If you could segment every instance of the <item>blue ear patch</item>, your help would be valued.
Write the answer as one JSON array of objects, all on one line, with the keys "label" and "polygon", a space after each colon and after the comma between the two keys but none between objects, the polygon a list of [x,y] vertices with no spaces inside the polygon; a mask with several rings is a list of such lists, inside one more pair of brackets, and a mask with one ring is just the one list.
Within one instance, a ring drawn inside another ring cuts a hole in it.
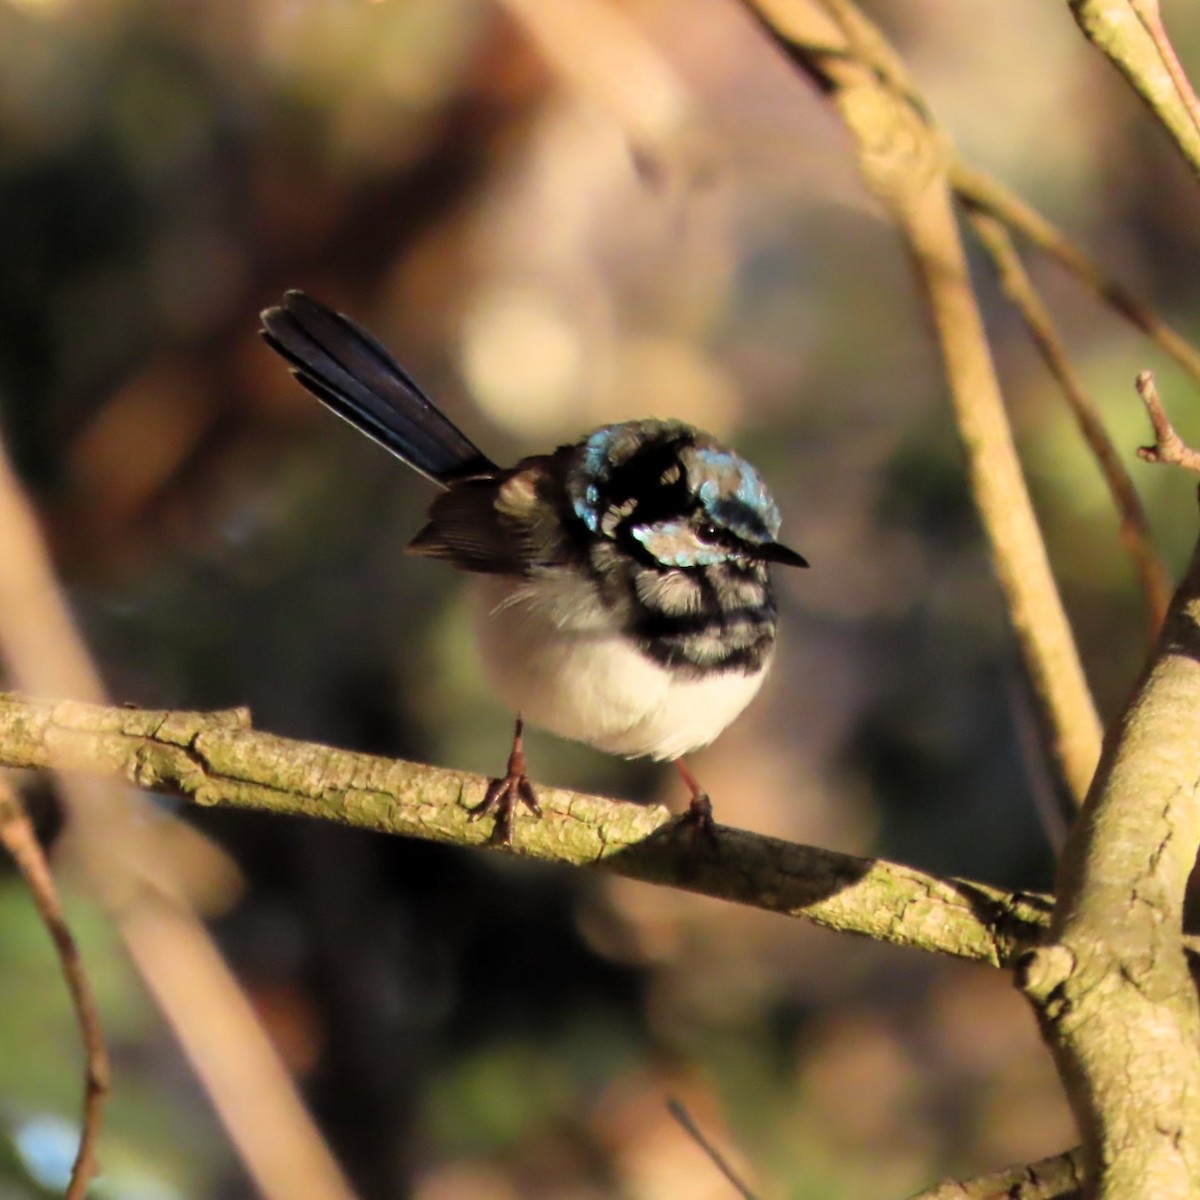
[{"label": "blue ear patch", "polygon": [[618,426],[606,426],[595,431],[583,445],[581,460],[572,472],[567,484],[574,511],[592,533],[597,532],[602,514],[600,482],[607,478],[611,446],[617,435]]},{"label": "blue ear patch", "polygon": [[690,568],[713,565],[727,560],[730,556],[726,549],[701,543],[687,524],[680,521],[664,521],[653,524],[634,527],[630,532],[663,567]]}]

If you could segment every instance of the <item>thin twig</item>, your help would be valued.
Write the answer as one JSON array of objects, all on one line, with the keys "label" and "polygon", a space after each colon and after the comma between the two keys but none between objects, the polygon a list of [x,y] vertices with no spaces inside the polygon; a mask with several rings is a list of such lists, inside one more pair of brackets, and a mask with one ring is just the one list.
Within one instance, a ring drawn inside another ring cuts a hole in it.
[{"label": "thin twig", "polygon": [[4,778],[0,778],[0,842],[12,857],[29,890],[35,906],[52,938],[77,1018],[84,1050],[84,1089],[79,1146],[65,1194],[66,1200],[83,1200],[88,1184],[97,1171],[97,1146],[102,1126],[103,1108],[110,1086],[110,1068],[103,1032],[92,988],[73,936],[65,919],[60,899],[43,851],[20,798]]},{"label": "thin twig", "polygon": [[1120,540],[1134,563],[1146,603],[1151,635],[1157,634],[1173,589],[1166,567],[1152,546],[1149,522],[1139,496],[1094,404],[1084,391],[1048,311],[1024,267],[1006,226],[996,217],[977,208],[968,207],[968,218],[995,265],[1002,289],[1019,312],[1046,365],[1057,382],[1084,438],[1098,464],[1120,518]]},{"label": "thin twig", "polygon": [[970,208],[985,211],[1000,220],[1062,266],[1117,313],[1142,332],[1196,381],[1200,384],[1200,352],[1156,313],[1152,307],[1110,276],[1059,229],[1006,185],[987,174],[970,166],[959,157],[951,165],[951,183],[959,199]]},{"label": "thin twig", "polygon": [[1165,410],[1159,397],[1153,373],[1147,370],[1140,373],[1136,380],[1137,391],[1145,406],[1153,427],[1156,441],[1154,445],[1139,447],[1137,453],[1142,460],[1151,463],[1175,465],[1196,473],[1200,473],[1200,452],[1187,445],[1176,431]]},{"label": "thin twig", "polygon": [[757,1200],[753,1192],[742,1182],[724,1157],[700,1129],[682,1102],[678,1098],[672,1097],[666,1101],[666,1106],[671,1115],[683,1129],[709,1158],[717,1169],[745,1200]]}]

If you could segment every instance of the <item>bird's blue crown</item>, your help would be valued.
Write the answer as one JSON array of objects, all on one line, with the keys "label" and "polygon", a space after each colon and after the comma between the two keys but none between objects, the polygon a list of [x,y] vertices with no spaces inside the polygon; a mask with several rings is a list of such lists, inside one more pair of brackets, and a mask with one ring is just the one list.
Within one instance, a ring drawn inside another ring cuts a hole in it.
[{"label": "bird's blue crown", "polygon": [[622,540],[631,539],[662,566],[687,569],[715,565],[772,542],[780,528],[780,513],[761,476],[745,459],[704,433],[679,421],[641,420],[601,427],[579,446],[566,483],[574,513],[593,535]]}]

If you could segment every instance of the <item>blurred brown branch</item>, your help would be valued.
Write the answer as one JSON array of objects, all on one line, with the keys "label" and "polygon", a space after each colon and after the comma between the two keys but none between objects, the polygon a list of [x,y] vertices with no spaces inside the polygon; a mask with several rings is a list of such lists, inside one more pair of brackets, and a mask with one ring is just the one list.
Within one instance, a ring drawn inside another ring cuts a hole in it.
[{"label": "blurred brown branch", "polygon": [[1144,596],[1152,635],[1158,632],[1173,589],[1164,563],[1153,548],[1148,518],[1128,472],[1105,427],[1098,412],[1077,375],[1046,306],[1025,269],[1006,226],[998,218],[980,209],[968,208],[968,219],[994,262],[1002,289],[1021,315],[1037,347],[1072,410],[1081,433],[1099,465],[1120,518],[1120,538],[1134,564]]},{"label": "blurred brown branch", "polygon": [[[715,851],[698,851],[693,839],[666,810],[539,786],[543,817],[515,822],[514,851],[530,858],[602,869],[626,877],[674,887],[809,920],[827,928],[997,966],[1010,965],[1040,939],[1048,918],[1048,901],[1036,895],[1016,894],[965,880],[943,879],[891,862],[864,859],[717,826]],[[0,764],[79,771],[130,780],[144,788],[176,793],[197,803],[316,817],[377,831],[463,845],[490,846],[488,823],[470,821],[468,809],[483,796],[488,780],[461,772],[351,752],[253,731],[246,712],[200,713],[119,708],[0,694]]]},{"label": "blurred brown branch", "polygon": [[954,154],[878,29],[846,0],[747,0],[748,6],[784,52],[833,102],[857,142],[861,174],[903,234],[925,288],[939,341],[967,463],[972,491],[991,545],[993,562],[1038,705],[1052,761],[1067,790],[1079,801],[1085,794],[1099,754],[1101,726],[1054,580],[1016,451],[956,222],[950,183]]},{"label": "blurred brown branch", "polygon": [[958,159],[952,166],[951,182],[959,199],[970,209],[987,212],[1062,266],[1115,312],[1141,331],[1195,380],[1200,384],[1200,352],[1158,315],[1151,306],[1128,290],[1123,284],[1107,275],[1102,268],[1047,219],[1004,184]]},{"label": "blurred brown branch", "polygon": [[[353,1193],[307,1112],[291,1079],[192,907],[176,865],[180,840],[203,852],[210,871],[220,868],[224,857],[194,832],[145,805],[114,780],[58,775],[55,782],[67,803],[66,847],[82,863],[89,882],[108,910],[138,970],[185,1049],[215,1109],[260,1192],[267,1197],[308,1196],[344,1200]],[[101,699],[104,688],[57,584],[36,516],[0,447],[0,640],[0,654],[9,676],[21,687],[59,687],[64,694]],[[204,996],[216,1002],[196,1004]]]},{"label": "blurred brown branch", "polygon": [[94,994],[72,933],[66,921],[59,895],[36,833],[20,799],[7,780],[0,778],[0,840],[19,870],[55,946],[80,1029],[84,1052],[84,1093],[79,1145],[65,1194],[66,1200],[82,1200],[97,1169],[97,1145],[102,1125],[103,1106],[111,1085],[109,1061]]},{"label": "blurred brown branch", "polygon": [[1017,1165],[967,1180],[945,1182],[913,1196],[909,1200],[1079,1200],[1083,1193],[1082,1155],[1079,1148],[1032,1163]]}]

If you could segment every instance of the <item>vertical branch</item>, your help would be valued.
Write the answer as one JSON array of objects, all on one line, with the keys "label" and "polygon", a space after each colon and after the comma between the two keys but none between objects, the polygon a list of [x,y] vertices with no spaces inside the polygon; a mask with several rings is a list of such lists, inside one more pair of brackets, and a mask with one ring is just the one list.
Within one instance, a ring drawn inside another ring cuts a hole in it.
[{"label": "vertical branch", "polygon": [[858,144],[860,169],[870,189],[882,202],[905,238],[928,298],[966,458],[970,485],[991,546],[993,561],[1032,686],[1054,766],[1067,791],[1079,801],[1085,794],[1099,754],[1101,727],[1053,576],[1016,451],[957,227],[949,182],[953,158],[949,145],[929,121],[925,108],[888,58],[877,63],[874,47],[883,36],[846,0],[746,0],[754,14],[799,67],[830,96]]},{"label": "vertical branch", "polygon": [[[1200,540],[1175,595],[1151,661],[1125,712],[1110,734],[1091,792],[1065,847],[1060,867],[1051,943],[1031,953],[1021,970],[1021,984],[1038,1014],[1081,1127],[1089,1180],[1099,1200],[1121,1200],[1129,1196],[1195,1196],[1200,1190],[1200,1110],[1193,1098],[1200,1072],[1200,1005],[1183,949],[1183,916],[1186,887],[1200,848],[1200,594]],[[1200,457],[1175,436],[1155,398],[1147,400],[1159,437],[1154,459],[1200,471]],[[1145,376],[1138,382],[1144,397],[1152,395],[1152,381]]]},{"label": "vertical branch", "polygon": [[80,1140],[64,1200],[82,1200],[97,1168],[97,1146],[102,1124],[103,1106],[111,1085],[109,1061],[94,995],[74,939],[67,924],[52,875],[23,804],[6,780],[0,777],[0,841],[11,856],[26,883],[37,910],[54,943],[75,1012],[84,1049],[84,1088]]},{"label": "vertical branch", "polygon": [[891,207],[905,235],[927,293],[943,357],[960,432],[965,445],[972,490],[991,541],[993,561],[1041,711],[1055,761],[1072,794],[1081,801],[1091,779],[1099,753],[1101,727],[1051,569],[1016,452],[971,282],[944,178],[935,178],[918,191],[893,195]]}]

